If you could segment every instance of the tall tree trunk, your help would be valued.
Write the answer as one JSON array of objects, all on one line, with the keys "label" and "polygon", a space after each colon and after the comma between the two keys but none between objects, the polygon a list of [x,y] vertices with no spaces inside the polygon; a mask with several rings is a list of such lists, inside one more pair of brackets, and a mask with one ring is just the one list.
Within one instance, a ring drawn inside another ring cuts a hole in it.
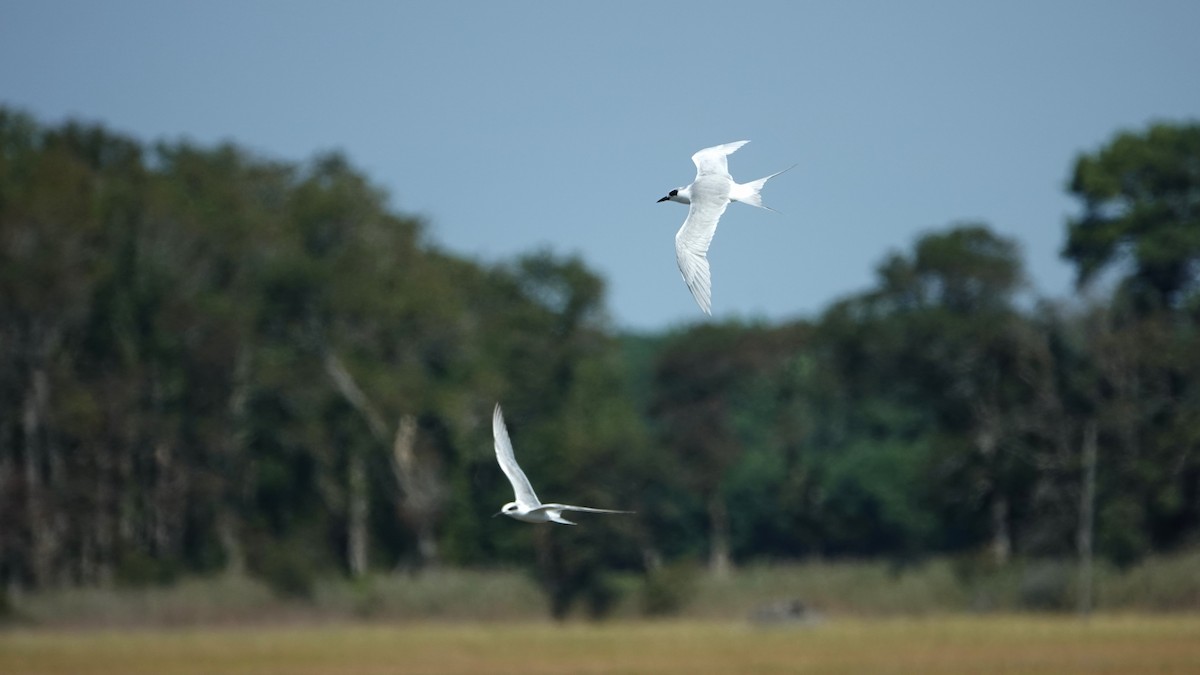
[{"label": "tall tree trunk", "polygon": [[1011,537],[1008,522],[1009,503],[1007,497],[997,491],[992,498],[990,509],[992,540],[989,547],[995,566],[1005,566],[1011,558]]},{"label": "tall tree trunk", "polygon": [[24,451],[24,476],[26,524],[30,542],[29,561],[30,584],[36,589],[48,584],[53,574],[54,539],[55,529],[50,513],[42,467],[46,462],[43,440],[43,427],[48,395],[48,386],[46,372],[41,367],[33,367],[22,408],[22,428]]},{"label": "tall tree trunk", "polygon": [[[418,459],[415,453],[417,422],[412,415],[404,415],[398,422],[396,433],[392,441],[392,467],[400,491],[399,510],[409,521],[416,533],[418,550],[422,566],[436,565],[439,557],[434,525],[442,494],[441,487],[433,470]],[[362,568],[365,572],[368,507],[366,480],[365,457],[360,454],[351,455],[348,481],[350,494],[348,534],[351,573],[355,574],[356,547],[362,547]],[[379,442],[387,442],[387,429],[382,416],[335,354],[327,350],[324,359],[324,368],[338,391],[363,417],[373,437]]]},{"label": "tall tree trunk", "polygon": [[421,520],[416,527],[418,553],[422,568],[437,567],[440,558],[437,541],[433,524],[430,520]]},{"label": "tall tree trunk", "polygon": [[710,522],[710,543],[709,570],[712,575],[719,578],[725,578],[730,575],[732,568],[730,548],[730,528],[727,507],[719,491],[714,491],[709,500],[708,507]]},{"label": "tall tree trunk", "polygon": [[366,422],[373,437],[382,442],[386,442],[388,433],[382,417],[370,401],[338,357],[331,351],[326,351],[324,358],[324,368],[338,391],[363,417]]},{"label": "tall tree trunk", "polygon": [[118,478],[113,468],[114,463],[108,448],[92,445],[92,451],[96,457],[95,496],[95,527],[93,535],[95,543],[95,583],[103,587],[111,586],[115,578],[116,550],[116,520],[115,515],[117,507],[113,487]]},{"label": "tall tree trunk", "polygon": [[153,448],[155,484],[153,495],[153,517],[151,523],[151,549],[156,557],[165,558],[173,553],[174,526],[176,519],[174,515],[174,505],[179,496],[177,492],[179,487],[175,482],[174,452],[169,439],[159,437]]},{"label": "tall tree trunk", "polygon": [[[14,469],[16,459],[12,449],[0,444],[0,513],[19,513],[17,504],[12,500],[12,488],[17,482]],[[0,566],[0,607],[11,607],[16,598],[18,578],[9,565]],[[18,556],[19,550],[15,534],[12,527],[0,530],[0,561],[10,561]],[[8,439],[13,432],[12,423],[8,415],[0,415],[0,439]],[[0,406],[9,402],[0,401]]]},{"label": "tall tree trunk", "polygon": [[998,476],[1000,462],[998,456],[999,448],[998,417],[993,408],[977,405],[975,412],[979,427],[975,435],[975,446],[982,458],[987,473],[982,482],[984,490],[990,491],[989,513],[991,534],[989,549],[994,565],[1005,566],[1011,558],[1011,537],[1008,523],[1009,503],[1006,495],[1001,491]]},{"label": "tall tree trunk", "polygon": [[403,415],[398,423],[392,449],[394,474],[400,494],[398,506],[401,515],[414,529],[417,539],[418,555],[423,568],[437,565],[439,557],[434,525],[441,502],[441,487],[433,471],[418,459],[415,451],[417,427],[417,421],[413,415]]},{"label": "tall tree trunk", "polygon": [[646,572],[653,572],[662,569],[663,565],[663,557],[661,552],[656,546],[646,543],[641,548],[643,567]]},{"label": "tall tree trunk", "polygon": [[225,497],[218,500],[216,519],[216,534],[223,554],[225,573],[235,576],[243,576],[246,566],[245,548],[242,543],[239,511],[247,479],[243,470],[248,421],[247,411],[250,394],[250,380],[251,350],[246,344],[241,343],[235,358],[233,382],[227,412],[229,421],[225,435],[223,452],[219,462],[225,478],[220,488]]},{"label": "tall tree trunk", "polygon": [[1082,443],[1082,488],[1080,492],[1080,514],[1077,541],[1079,561],[1079,586],[1078,611],[1086,616],[1093,610],[1093,552],[1094,518],[1096,491],[1096,471],[1098,448],[1098,439],[1097,422],[1091,418],[1085,425]]},{"label": "tall tree trunk", "polygon": [[[369,506],[367,487],[365,458],[360,451],[351,449],[347,462],[347,564],[352,577],[359,577],[366,573],[367,561]],[[387,434],[382,418],[337,356],[331,351],[325,351],[323,363],[326,372],[338,391],[364,418],[372,435],[377,441],[386,442]]]},{"label": "tall tree trunk", "polygon": [[351,450],[348,458],[347,493],[347,562],[351,576],[358,579],[367,572],[368,523],[369,506],[367,488],[366,462],[361,452]]},{"label": "tall tree trunk", "polygon": [[216,524],[216,535],[224,557],[224,573],[236,577],[245,576],[246,562],[245,550],[241,541],[237,519],[233,509],[227,504],[218,505]]}]

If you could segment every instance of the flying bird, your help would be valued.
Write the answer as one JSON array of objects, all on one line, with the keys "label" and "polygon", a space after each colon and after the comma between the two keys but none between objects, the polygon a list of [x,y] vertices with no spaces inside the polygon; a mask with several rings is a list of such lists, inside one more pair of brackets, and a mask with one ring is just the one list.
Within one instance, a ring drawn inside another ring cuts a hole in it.
[{"label": "flying bird", "polygon": [[697,176],[690,185],[672,190],[657,202],[674,201],[689,205],[688,215],[675,237],[677,262],[684,280],[700,308],[711,316],[711,284],[709,263],[706,256],[719,220],[730,202],[736,201],[771,210],[762,203],[761,190],[767,181],[789,169],[743,184],[734,182],[727,168],[727,157],[748,142],[744,140],[703,149],[693,154],[692,159],[697,168]]},{"label": "flying bird", "polygon": [[561,516],[563,511],[596,513],[634,513],[629,511],[620,511],[554,503],[543,504],[539,501],[528,479],[516,461],[511,443],[502,414],[500,406],[497,402],[493,417],[493,429],[495,450],[499,465],[511,483],[517,500],[505,504],[493,517],[503,514],[521,521],[533,523],[553,522],[570,525],[577,524]]}]

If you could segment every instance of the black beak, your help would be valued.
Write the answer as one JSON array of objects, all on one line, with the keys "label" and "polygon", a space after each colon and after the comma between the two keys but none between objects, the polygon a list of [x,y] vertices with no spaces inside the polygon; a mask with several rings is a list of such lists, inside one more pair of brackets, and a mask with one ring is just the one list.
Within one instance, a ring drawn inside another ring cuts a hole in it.
[{"label": "black beak", "polygon": [[661,202],[669,200],[670,198],[669,196],[665,196],[661,198],[655,203],[661,203]]}]

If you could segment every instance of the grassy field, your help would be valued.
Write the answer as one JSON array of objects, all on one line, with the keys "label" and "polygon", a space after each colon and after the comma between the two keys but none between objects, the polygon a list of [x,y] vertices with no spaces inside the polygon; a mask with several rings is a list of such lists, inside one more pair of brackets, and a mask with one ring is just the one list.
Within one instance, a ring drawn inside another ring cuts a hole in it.
[{"label": "grassy field", "polygon": [[510,624],[457,623],[341,624],[259,628],[205,628],[182,630],[90,631],[16,630],[0,633],[0,673],[7,675],[60,674],[158,675],[272,673],[293,675],[459,673],[594,673],[886,673],[959,674],[1040,673],[1060,675],[1075,673],[1200,673],[1200,617],[1115,615],[1083,621],[1074,618],[1034,616],[946,617],[832,620],[810,627],[788,626],[757,628],[743,622],[668,621],[554,625],[535,621]]},{"label": "grassy field", "polygon": [[[281,598],[257,581],[242,577],[191,579],[170,586],[138,589],[69,589],[16,597],[0,627],[0,674],[108,674],[273,673],[299,675],[401,673],[893,673],[1114,673],[1198,673],[1200,664],[1200,550],[1148,561],[1125,572],[1101,567],[1096,577],[1098,614],[1085,622],[1065,612],[1074,607],[1074,568],[1063,563],[1022,563],[998,572],[979,572],[949,559],[898,569],[882,563],[815,562],[742,567],[729,578],[715,579],[697,570],[678,569],[666,578],[683,598],[672,619],[644,620],[647,583],[636,577],[618,579],[618,598],[609,622],[594,624],[575,619],[562,626],[548,622],[546,600],[530,575],[520,571],[444,569],[413,575],[374,576],[357,582],[322,580],[308,599]],[[827,619],[808,625],[755,626],[748,619],[762,608],[800,601]],[[1059,614],[1028,612],[1054,608]]]},{"label": "grassy field", "polygon": [[[374,575],[359,581],[328,579],[317,582],[311,598],[280,598],[261,582],[245,577],[191,578],[169,586],[140,588],[70,588],[13,597],[7,615],[0,613],[0,626],[60,629],[188,628],[232,624],[319,623],[361,621],[417,623],[430,620],[485,623],[534,622],[548,617],[547,600],[530,573],[514,570],[480,570],[446,568],[417,574]],[[728,578],[712,578],[700,569],[679,568],[666,575],[668,590],[678,594],[673,618],[708,622],[739,621],[770,604],[798,600],[817,611],[841,617],[888,617],[990,613],[1013,614],[1029,610],[1071,612],[1076,606],[1076,573],[1068,561],[1019,562],[1001,571],[976,571],[955,560],[937,559],[899,569],[882,562],[812,562],[743,566]],[[1200,609],[1200,548],[1171,556],[1159,556],[1127,570],[1097,567],[1095,606],[1105,614],[1199,613]],[[632,622],[645,614],[651,585],[639,576],[614,577],[615,600],[609,618]]]}]

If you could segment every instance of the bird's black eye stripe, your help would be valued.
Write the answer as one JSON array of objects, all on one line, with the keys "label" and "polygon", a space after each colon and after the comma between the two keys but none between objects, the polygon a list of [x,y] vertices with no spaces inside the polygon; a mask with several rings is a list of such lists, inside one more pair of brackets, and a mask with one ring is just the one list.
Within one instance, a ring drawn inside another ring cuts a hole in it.
[{"label": "bird's black eye stripe", "polygon": [[674,189],[670,191],[669,196],[677,196],[678,190]]}]

